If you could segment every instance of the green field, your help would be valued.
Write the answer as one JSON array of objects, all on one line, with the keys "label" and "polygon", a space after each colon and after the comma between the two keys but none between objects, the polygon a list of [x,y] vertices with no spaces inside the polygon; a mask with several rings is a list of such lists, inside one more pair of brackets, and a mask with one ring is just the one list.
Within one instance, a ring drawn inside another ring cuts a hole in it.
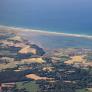
[{"label": "green field", "polygon": [[19,89],[26,89],[26,91],[31,92],[38,92],[39,91],[39,87],[38,86],[35,82],[36,81],[31,82],[33,81],[29,82],[17,82],[16,84],[16,88]]},{"label": "green field", "polygon": [[91,90],[85,89],[80,89],[75,92],[92,92]]}]

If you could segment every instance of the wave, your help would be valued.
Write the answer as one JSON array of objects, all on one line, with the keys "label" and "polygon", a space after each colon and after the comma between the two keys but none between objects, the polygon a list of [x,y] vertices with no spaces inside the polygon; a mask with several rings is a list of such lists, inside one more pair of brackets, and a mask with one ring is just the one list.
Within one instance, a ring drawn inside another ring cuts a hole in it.
[{"label": "wave", "polygon": [[90,35],[86,35],[82,34],[84,35],[80,34],[73,34],[69,33],[57,32],[46,31],[44,30],[45,31],[41,30],[37,30],[25,28],[21,27],[9,26],[0,25],[0,28],[7,28],[8,30],[11,29],[21,31],[33,32],[38,33],[52,35],[58,35],[65,36],[76,37],[85,38],[92,39],[92,36]]}]

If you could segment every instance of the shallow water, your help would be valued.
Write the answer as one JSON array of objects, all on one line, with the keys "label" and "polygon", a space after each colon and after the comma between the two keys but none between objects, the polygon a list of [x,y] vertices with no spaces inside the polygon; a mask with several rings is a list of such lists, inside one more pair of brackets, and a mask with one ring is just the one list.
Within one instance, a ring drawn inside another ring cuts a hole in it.
[{"label": "shallow water", "polygon": [[79,37],[64,36],[62,35],[51,35],[53,34],[48,35],[43,33],[44,34],[37,34],[29,32],[22,32],[20,35],[28,40],[29,40],[30,43],[39,45],[39,46],[44,48],[45,49],[50,49],[65,48],[91,48],[92,50],[92,39],[85,38]]}]

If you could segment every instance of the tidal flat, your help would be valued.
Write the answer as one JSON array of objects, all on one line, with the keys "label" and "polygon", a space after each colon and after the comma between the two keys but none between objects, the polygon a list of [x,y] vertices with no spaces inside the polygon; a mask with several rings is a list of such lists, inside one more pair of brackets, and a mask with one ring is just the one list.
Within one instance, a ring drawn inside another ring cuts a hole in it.
[{"label": "tidal flat", "polygon": [[12,32],[15,32],[22,37],[27,40],[31,43],[34,44],[36,44],[44,48],[45,49],[51,49],[66,48],[91,48],[92,50],[92,36],[86,35],[73,34],[63,33],[51,32],[39,30],[29,29],[22,28],[16,27],[0,26],[0,28],[5,29],[12,30]]}]

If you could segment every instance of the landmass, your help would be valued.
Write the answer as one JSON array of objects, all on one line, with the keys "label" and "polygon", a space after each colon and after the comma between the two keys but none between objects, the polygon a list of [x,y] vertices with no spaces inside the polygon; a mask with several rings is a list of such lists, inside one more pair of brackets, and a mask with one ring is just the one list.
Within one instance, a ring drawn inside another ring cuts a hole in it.
[{"label": "landmass", "polygon": [[[16,28],[14,29],[7,27],[9,28],[0,27],[0,92],[92,92],[92,49],[90,48],[59,48],[51,49],[48,51],[37,44],[32,44],[34,43],[29,42],[29,39],[25,39],[20,33],[24,32],[25,34],[26,32],[19,30],[21,31],[16,31]],[[39,33],[40,37],[42,34],[40,34],[41,32]]]}]

